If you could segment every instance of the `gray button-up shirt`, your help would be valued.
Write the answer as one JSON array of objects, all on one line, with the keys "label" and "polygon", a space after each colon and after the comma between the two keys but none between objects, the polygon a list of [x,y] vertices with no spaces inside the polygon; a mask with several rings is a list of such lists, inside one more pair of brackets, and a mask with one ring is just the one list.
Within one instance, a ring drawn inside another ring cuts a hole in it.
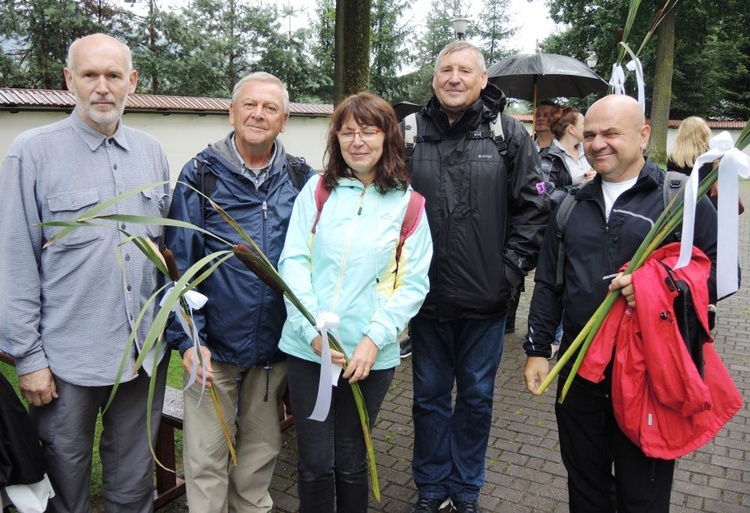
[{"label": "gray button-up shirt", "polygon": [[[54,375],[70,383],[82,386],[99,386],[113,384],[124,350],[129,351],[129,359],[121,381],[130,380],[138,348],[126,345],[139,313],[156,288],[157,276],[153,264],[120,232],[109,222],[104,226],[78,228],[45,249],[44,244],[61,228],[37,226],[41,222],[74,219],[92,207],[122,193],[146,184],[169,180],[167,159],[158,142],[146,133],[124,127],[122,121],[113,137],[106,137],[89,127],[74,112],[68,119],[23,133],[13,143],[0,171],[0,327],[0,350],[15,356],[19,376],[50,366]],[[165,216],[168,210],[169,184],[161,184],[119,202],[102,212],[148,216]],[[162,227],[122,222],[120,227],[133,235],[149,236],[158,246],[162,236]],[[152,305],[136,333],[136,344],[142,343],[153,319]],[[143,368],[150,372],[153,359],[152,354]]]}]

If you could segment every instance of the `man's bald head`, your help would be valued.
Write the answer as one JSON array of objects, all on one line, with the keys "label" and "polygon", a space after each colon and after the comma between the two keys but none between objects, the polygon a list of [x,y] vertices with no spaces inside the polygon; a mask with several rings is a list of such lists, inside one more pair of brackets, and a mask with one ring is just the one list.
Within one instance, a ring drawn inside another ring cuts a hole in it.
[{"label": "man's bald head", "polygon": [[595,102],[586,113],[584,120],[584,151],[589,162],[605,182],[621,182],[637,177],[645,162],[643,154],[649,139],[650,127],[645,124],[645,118],[638,102],[632,98],[624,95],[609,95]]},{"label": "man's bald head", "polygon": [[591,113],[596,116],[600,110],[618,114],[624,123],[629,125],[638,130],[645,125],[645,117],[638,101],[632,97],[622,94],[612,94],[602,98],[594,103],[588,110],[586,114]]}]

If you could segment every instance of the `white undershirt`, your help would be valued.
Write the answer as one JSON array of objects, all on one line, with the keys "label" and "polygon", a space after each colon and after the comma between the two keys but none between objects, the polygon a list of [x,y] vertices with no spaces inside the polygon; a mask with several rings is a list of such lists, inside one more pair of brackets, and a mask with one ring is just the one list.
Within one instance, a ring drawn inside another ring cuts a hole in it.
[{"label": "white undershirt", "polygon": [[636,182],[638,177],[621,182],[607,182],[602,180],[601,184],[605,205],[606,220],[608,220],[613,204],[621,194],[632,187]]},{"label": "white undershirt", "polygon": [[570,173],[573,185],[577,185],[581,183],[585,175],[591,168],[585,156],[582,142],[575,146],[575,150],[576,156],[571,156],[561,144],[558,139],[554,139],[552,144],[558,147],[563,155],[566,167]]}]

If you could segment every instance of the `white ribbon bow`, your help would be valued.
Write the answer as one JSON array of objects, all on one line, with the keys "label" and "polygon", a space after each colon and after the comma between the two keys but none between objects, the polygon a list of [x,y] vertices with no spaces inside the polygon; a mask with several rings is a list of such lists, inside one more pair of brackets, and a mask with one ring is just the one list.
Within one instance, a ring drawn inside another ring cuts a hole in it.
[{"label": "white ribbon bow", "polygon": [[[189,290],[182,295],[188,307],[188,311],[184,310],[180,301],[176,301],[172,309],[182,328],[192,341],[196,352],[195,358],[193,360],[193,367],[189,378],[183,390],[188,389],[196,381],[198,360],[197,351],[200,351],[199,337],[197,329],[192,315],[193,309],[198,310],[204,306],[208,298],[204,295],[194,290]],[[160,303],[160,307],[170,294],[174,287],[170,287],[164,295]],[[203,375],[206,373],[205,362],[202,362]],[[204,382],[201,393],[201,398],[205,386]]]},{"label": "white ribbon bow", "polygon": [[332,394],[332,387],[337,386],[338,380],[342,367],[332,362],[330,348],[328,340],[328,331],[330,330],[335,340],[341,344],[338,332],[338,328],[340,321],[340,317],[336,314],[332,312],[320,312],[316,318],[316,324],[315,328],[320,332],[322,338],[321,349],[321,368],[316,403],[309,419],[323,422],[327,417],[330,409]]},{"label": "white ribbon bow", "polygon": [[631,71],[635,71],[636,75],[637,84],[638,92],[638,101],[644,113],[646,109],[645,98],[645,85],[643,68],[640,59],[636,58],[637,59],[631,61],[626,65],[627,69]]},{"label": "white ribbon bow", "polygon": [[609,82],[610,85],[613,89],[613,94],[626,94],[625,87],[625,78],[624,71],[621,65],[614,63],[612,70],[612,76]]},{"label": "white ribbon bow", "polygon": [[717,297],[721,298],[738,290],[737,268],[738,264],[738,234],[739,230],[738,207],[738,177],[750,178],[750,157],[736,148],[729,133],[725,131],[710,139],[709,150],[697,158],[685,189],[680,256],[675,268],[680,268],[688,264],[690,260],[694,238],[695,211],[699,182],[699,169],[705,164],[721,158],[718,170],[718,182],[717,263]]},{"label": "white ribbon bow", "polygon": [[[629,62],[626,66],[628,70],[635,71],[637,84],[638,100],[642,110],[645,114],[645,85],[643,68],[640,59],[636,59]],[[612,76],[609,82],[614,94],[627,94],[625,88],[625,74],[622,66],[615,63],[612,69]]]}]

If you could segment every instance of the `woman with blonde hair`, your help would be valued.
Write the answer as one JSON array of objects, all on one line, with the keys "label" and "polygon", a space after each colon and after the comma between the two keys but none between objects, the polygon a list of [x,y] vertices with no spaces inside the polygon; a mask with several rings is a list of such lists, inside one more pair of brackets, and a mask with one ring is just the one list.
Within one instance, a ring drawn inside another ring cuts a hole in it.
[{"label": "woman with blonde hair", "polygon": [[[708,150],[711,133],[710,129],[704,119],[696,116],[692,116],[683,120],[678,129],[674,146],[671,151],[667,165],[668,170],[681,172],[689,176],[697,157]],[[708,167],[706,172],[710,171],[710,165]]]},{"label": "woman with blonde hair", "polygon": [[[678,129],[674,145],[667,164],[667,170],[680,172],[687,175],[691,174],[694,164],[698,157],[709,149],[709,141],[712,135],[707,123],[704,119],[696,116],[692,116],[683,120]],[[718,162],[718,160],[713,163],[705,163],[699,170],[699,180],[703,180]],[[715,183],[707,194],[714,206],[718,208],[718,187]],[[740,197],[738,207],[740,215],[744,212],[744,205]]]}]

